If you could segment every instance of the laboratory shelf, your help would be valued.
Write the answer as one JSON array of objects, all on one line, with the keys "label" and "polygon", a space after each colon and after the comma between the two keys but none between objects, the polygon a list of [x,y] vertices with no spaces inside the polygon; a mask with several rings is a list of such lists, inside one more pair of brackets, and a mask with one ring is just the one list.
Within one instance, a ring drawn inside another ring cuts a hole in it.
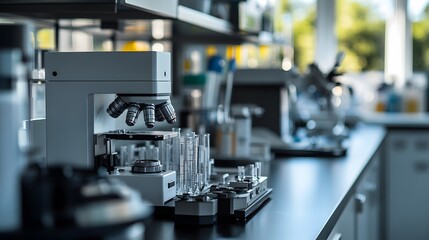
[{"label": "laboratory shelf", "polygon": [[177,10],[178,0],[155,0],[157,1],[151,0],[120,0],[121,4],[128,7],[133,8],[144,11],[145,12],[149,12],[160,16],[172,18],[176,18],[177,16]]},{"label": "laboratory shelf", "polygon": [[[234,28],[232,24],[227,21],[223,20],[207,14],[200,12],[184,6],[178,5],[178,18],[179,22],[186,23],[190,24],[201,29],[203,29],[224,34],[234,34]],[[196,31],[192,28],[187,31]],[[187,32],[185,27],[183,32]]]},{"label": "laboratory shelf", "polygon": [[109,20],[128,19],[144,19],[165,18],[169,14],[163,14],[151,9],[147,9],[143,12],[144,6],[139,6],[129,7],[133,5],[131,4],[120,3],[116,0],[34,0],[18,0],[14,1],[10,0],[0,1],[0,13],[7,13],[34,18],[51,19],[74,19],[78,18],[97,19]]},{"label": "laboratory shelf", "polygon": [[271,44],[275,43],[279,44],[284,43],[281,37],[277,36],[270,32],[263,31],[259,32],[254,32],[236,31],[234,25],[228,21],[195,10],[184,6],[178,5],[178,12],[177,21],[173,21],[174,27],[174,36],[178,36],[175,41],[183,43],[197,43],[220,44],[239,44],[243,42],[261,44]]},{"label": "laboratory shelf", "polygon": [[177,0],[159,0],[155,1],[151,0],[7,0],[5,1],[0,1],[0,17],[10,18],[11,17],[26,17],[33,21],[42,19],[47,20],[74,19],[99,19],[105,22],[111,21],[112,22],[124,20],[124,22],[136,20],[163,19],[172,20],[173,31],[175,36],[173,40],[180,43],[202,43],[225,44],[239,44],[245,42],[260,44],[282,43],[282,39],[269,32],[248,32],[236,31],[234,25],[230,22],[196,10],[177,4]]}]

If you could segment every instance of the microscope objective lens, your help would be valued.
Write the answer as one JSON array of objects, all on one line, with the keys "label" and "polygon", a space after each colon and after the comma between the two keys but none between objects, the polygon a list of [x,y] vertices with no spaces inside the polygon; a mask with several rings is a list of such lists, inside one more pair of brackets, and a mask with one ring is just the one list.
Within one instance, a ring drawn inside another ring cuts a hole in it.
[{"label": "microscope objective lens", "polygon": [[145,123],[148,128],[153,128],[155,124],[155,105],[153,104],[147,104],[143,109],[144,119]]},{"label": "microscope objective lens", "polygon": [[126,119],[126,124],[129,126],[134,126],[136,122],[141,111],[140,110],[140,105],[136,103],[130,103],[129,105],[127,114]]},{"label": "microscope objective lens", "polygon": [[111,117],[116,118],[120,116],[128,107],[128,104],[119,97],[117,97],[109,106],[106,111]]},{"label": "microscope objective lens", "polygon": [[174,109],[169,100],[167,102],[163,103],[160,107],[162,113],[167,121],[167,122],[171,124],[176,122],[176,114]]},{"label": "microscope objective lens", "polygon": [[159,122],[161,122],[165,120],[165,118],[163,114],[159,105],[157,105],[155,109],[155,120]]}]

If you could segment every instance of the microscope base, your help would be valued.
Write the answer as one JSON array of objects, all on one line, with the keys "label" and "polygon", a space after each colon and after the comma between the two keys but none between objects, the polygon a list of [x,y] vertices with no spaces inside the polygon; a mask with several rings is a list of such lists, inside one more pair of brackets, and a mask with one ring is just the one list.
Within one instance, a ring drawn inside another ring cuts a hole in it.
[{"label": "microscope base", "polygon": [[142,198],[148,201],[155,206],[164,206],[169,200],[173,199],[176,195],[176,171],[165,171],[158,173],[133,173],[129,171],[124,171],[126,172],[122,172],[111,174],[109,176],[123,181],[130,187],[135,189],[141,194]]}]

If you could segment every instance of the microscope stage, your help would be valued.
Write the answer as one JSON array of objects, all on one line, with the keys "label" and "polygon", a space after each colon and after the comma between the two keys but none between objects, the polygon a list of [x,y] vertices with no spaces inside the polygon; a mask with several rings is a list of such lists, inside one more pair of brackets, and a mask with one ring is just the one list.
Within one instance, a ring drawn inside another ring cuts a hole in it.
[{"label": "microscope stage", "polygon": [[111,131],[113,132],[104,133],[100,135],[105,135],[105,137],[109,139],[124,140],[139,140],[154,141],[158,141],[170,139],[178,136],[178,132],[162,131],[143,131],[139,132],[125,131]]}]

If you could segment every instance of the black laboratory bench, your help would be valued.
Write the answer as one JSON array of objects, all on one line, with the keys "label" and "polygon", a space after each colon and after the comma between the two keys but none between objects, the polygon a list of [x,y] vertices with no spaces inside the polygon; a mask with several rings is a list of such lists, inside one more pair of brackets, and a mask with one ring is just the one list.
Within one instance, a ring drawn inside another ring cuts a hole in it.
[{"label": "black laboratory bench", "polygon": [[[367,171],[386,136],[386,131],[382,126],[359,124],[351,133],[349,141],[349,147],[346,156],[340,157],[287,157],[274,159],[267,165],[263,165],[263,174],[269,173],[268,186],[274,189],[270,200],[245,222],[218,223],[212,226],[198,227],[185,227],[175,224],[173,220],[163,220],[155,218],[149,221],[145,227],[145,240],[160,239],[265,239],[325,239],[332,237],[332,232],[348,204],[355,196],[359,183]],[[346,234],[336,236],[344,239],[348,239]]]}]

